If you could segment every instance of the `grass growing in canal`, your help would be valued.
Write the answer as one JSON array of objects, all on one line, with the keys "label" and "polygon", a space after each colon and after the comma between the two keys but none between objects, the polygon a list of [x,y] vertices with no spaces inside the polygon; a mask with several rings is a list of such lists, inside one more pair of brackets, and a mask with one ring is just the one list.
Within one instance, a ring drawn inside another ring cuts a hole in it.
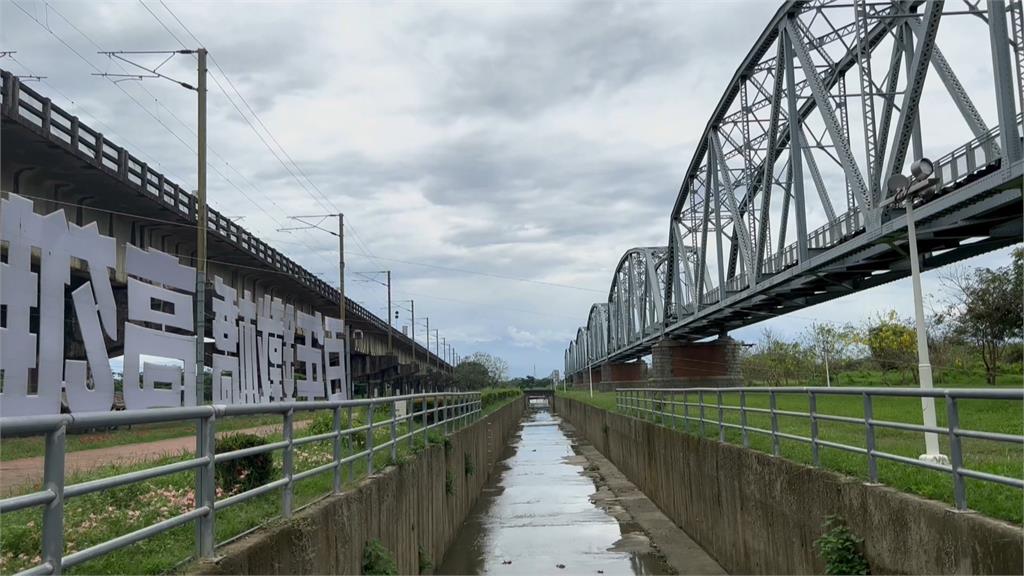
[{"label": "grass growing in canal", "polygon": [[[194,508],[194,472],[184,472],[101,492],[68,499],[65,503],[65,555],[75,552],[167,519]],[[167,532],[79,565],[64,571],[79,574],[158,574],[170,571],[189,558],[194,546],[195,530],[191,522]],[[42,511],[39,507],[3,514],[0,529],[0,573],[6,574],[20,571],[40,563]],[[217,512],[215,518],[215,540],[222,543],[280,517],[282,492],[277,490]],[[333,486],[332,472],[327,472],[293,483],[293,505],[296,510],[330,494]],[[156,460],[121,466],[109,466],[69,477],[67,484],[97,479],[193,458],[191,451]],[[325,440],[294,448],[294,474],[332,462],[333,441]],[[344,489],[349,489],[366,476],[367,460],[365,456],[343,466]],[[398,444],[396,450],[398,463],[423,450],[423,433],[419,432]],[[393,461],[388,447],[374,454],[374,470],[381,470]],[[379,446],[390,439],[390,425],[384,424],[374,430],[374,445]],[[484,407],[484,414],[494,412],[517,396],[504,396]],[[283,465],[280,451],[273,454],[273,479],[282,477]],[[439,428],[430,431],[429,444],[436,445],[445,441]],[[351,446],[343,446],[342,457],[362,451],[361,443],[353,442]],[[377,422],[390,421],[390,414],[378,407],[373,418]],[[365,412],[356,409],[353,420],[356,426],[365,421]],[[402,436],[408,429],[406,421],[397,421],[397,434]],[[312,427],[295,433],[296,438],[312,435],[317,431]],[[280,441],[283,435],[278,432],[266,436],[266,442]],[[233,492],[218,488],[217,499],[229,496]],[[417,421],[412,430],[423,431]]]},{"label": "grass growing in canal", "polygon": [[[884,484],[937,501],[953,504],[952,480],[951,475],[877,458],[879,481]],[[1021,403],[978,399],[958,400],[961,428],[1018,435],[1024,434]],[[1004,443],[964,437],[962,445],[965,466],[971,469],[1017,478],[1024,478],[1024,448]],[[966,479],[967,502],[970,508],[987,515],[1020,524],[1024,515],[1024,492],[1018,489],[980,480]],[[666,394],[665,403],[657,410],[671,414],[658,417],[658,424],[686,433],[714,439],[719,438],[719,409],[706,407],[702,426],[698,408],[671,404],[672,398]],[[923,451],[923,438],[920,432],[875,428],[876,450],[916,459]],[[876,397],[873,404],[874,419],[888,421],[921,424],[921,404],[918,398]],[[819,453],[822,467],[863,479],[868,479],[867,456],[822,446]],[[866,443],[864,427],[858,424],[820,421],[819,439],[862,448]],[[863,398],[856,396],[817,397],[817,412],[860,419],[864,414]],[[810,444],[794,440],[780,439],[780,454],[785,458],[806,464],[814,462]],[[593,398],[586,391],[568,391],[561,395],[611,411],[616,411],[615,393],[595,392]],[[810,423],[808,417],[777,415],[778,430],[783,433],[810,437]],[[808,412],[808,397],[798,395],[778,395],[776,408],[780,411]],[[771,435],[751,431],[748,436],[750,448],[772,454]],[[764,430],[771,430],[771,415],[747,412],[747,426]],[[768,394],[747,393],[747,407],[766,409],[770,406]],[[725,442],[742,445],[743,439],[740,430],[724,428]],[[739,425],[741,416],[738,411],[725,409],[720,412],[725,423]],[[723,407],[738,406],[738,394],[723,394]],[[945,426],[946,416],[940,399],[937,407],[939,426]],[[940,433],[939,438],[943,453],[949,454],[948,438]],[[705,404],[716,404],[715,394],[705,394]],[[687,402],[696,403],[698,398],[692,393]],[[681,393],[674,401],[682,403]]]}]

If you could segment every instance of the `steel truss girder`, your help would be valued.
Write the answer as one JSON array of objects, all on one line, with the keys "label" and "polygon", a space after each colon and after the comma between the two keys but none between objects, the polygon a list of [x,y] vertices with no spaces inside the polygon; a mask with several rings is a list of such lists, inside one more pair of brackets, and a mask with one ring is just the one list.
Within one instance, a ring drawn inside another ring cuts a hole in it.
[{"label": "steel truss girder", "polygon": [[[1020,0],[1002,2],[988,13],[1003,13],[1002,30],[989,26],[995,68],[1010,71],[994,83],[998,98],[999,125],[990,130],[934,39],[941,16],[941,3],[907,0],[887,3],[852,0],[846,3],[790,1],[781,8],[746,58],[707,124],[672,210],[668,247],[633,249],[619,262],[607,302],[592,308],[588,323],[566,351],[567,364],[635,358],[660,337],[696,338],[750,322],[756,308],[768,302],[786,311],[895,279],[905,272],[887,246],[873,243],[878,233],[900,234],[899,217],[881,210],[887,175],[902,168],[912,142],[915,158],[921,155],[918,103],[929,67],[936,72],[976,140],[960,148],[970,157],[966,173],[954,154],[938,161],[950,170],[949,188],[937,199],[941,205],[952,194],[962,203],[935,214],[922,207],[921,234],[949,229],[951,234],[991,235],[990,239],[958,248],[954,239],[921,237],[927,251],[929,242],[950,251],[928,261],[949,262],[1005,244],[1022,223],[1007,223],[999,212],[973,218],[971,226],[960,226],[957,217],[987,204],[969,200],[961,188],[986,192],[984,182],[1006,191],[1008,174],[1020,175],[1019,150],[1000,166],[1000,137],[1014,144],[1014,90],[1024,92],[1020,76],[1024,18]],[[847,178],[848,213],[837,215],[815,157],[823,154],[840,166]],[[828,222],[808,235],[803,189],[809,173]],[[886,74],[874,82],[871,54],[885,38],[893,39]],[[849,129],[864,130],[866,163],[855,162]],[[854,21],[835,25],[823,11],[841,7],[853,8]],[[777,228],[772,220],[773,185],[780,186],[782,208]],[[844,82],[848,71],[859,75],[859,94],[846,93]],[[882,274],[861,277],[859,270],[886,262],[893,268]],[[860,98],[861,118],[845,115],[847,98]],[[777,176],[776,163],[788,153],[784,176]],[[797,237],[786,233],[795,214]],[[1012,207],[1021,205],[1018,187]],[[860,127],[846,125],[865,119]]]}]

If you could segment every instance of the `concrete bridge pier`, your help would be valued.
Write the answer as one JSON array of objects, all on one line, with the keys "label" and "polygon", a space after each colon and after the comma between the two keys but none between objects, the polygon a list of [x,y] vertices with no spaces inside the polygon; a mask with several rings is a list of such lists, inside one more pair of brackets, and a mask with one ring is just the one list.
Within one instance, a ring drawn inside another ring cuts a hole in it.
[{"label": "concrete bridge pier", "polygon": [[733,387],[742,385],[742,376],[740,368],[740,353],[742,344],[725,334],[715,340],[707,342],[686,342],[668,339],[664,339],[652,346],[652,367],[649,381],[650,385],[658,387]]},{"label": "concrete bridge pier", "polygon": [[641,360],[630,362],[612,362],[606,363],[601,366],[601,382],[611,384],[613,390],[615,384],[622,384],[633,383],[639,385],[644,381],[647,375],[647,368],[645,363]]}]

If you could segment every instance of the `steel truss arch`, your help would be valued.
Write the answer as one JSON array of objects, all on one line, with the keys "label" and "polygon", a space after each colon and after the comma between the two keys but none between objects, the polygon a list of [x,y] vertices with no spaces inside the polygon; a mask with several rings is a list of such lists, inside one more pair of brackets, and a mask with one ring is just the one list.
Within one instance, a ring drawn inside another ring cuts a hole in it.
[{"label": "steel truss arch", "polygon": [[[670,212],[667,246],[628,249],[617,264],[606,303],[607,325],[595,321],[595,307],[588,318],[588,363],[640,357],[663,335],[694,340],[908,275],[904,249],[906,217],[892,206],[886,184],[890,175],[907,173],[911,162],[927,154],[935,160],[938,192],[914,209],[919,235],[928,247],[922,266],[927,269],[1017,242],[1022,232],[1021,203],[1022,142],[1018,99],[1024,99],[1024,1],[992,0],[982,5],[951,0],[789,0],[777,10],[733,75],[700,136]],[[965,85],[956,74],[957,45],[990,51],[977,61],[991,64],[989,85]],[[955,149],[929,148],[922,134],[935,126],[922,121],[922,109],[943,109],[941,142],[954,142]],[[960,34],[944,54],[940,30]],[[972,96],[996,108],[976,105]]]}]

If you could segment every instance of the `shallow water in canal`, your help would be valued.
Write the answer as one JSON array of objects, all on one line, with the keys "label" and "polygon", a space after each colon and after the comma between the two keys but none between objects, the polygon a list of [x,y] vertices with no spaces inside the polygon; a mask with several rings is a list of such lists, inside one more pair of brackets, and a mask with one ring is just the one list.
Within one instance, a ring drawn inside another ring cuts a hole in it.
[{"label": "shallow water in canal", "polygon": [[630,531],[589,498],[598,490],[595,481],[584,473],[585,460],[574,453],[572,440],[562,428],[560,419],[551,413],[545,404],[530,406],[520,431],[506,450],[493,475],[437,570],[436,574],[641,574],[664,573],[667,569],[661,557],[647,550],[638,552],[629,542],[635,535],[622,537]]}]

